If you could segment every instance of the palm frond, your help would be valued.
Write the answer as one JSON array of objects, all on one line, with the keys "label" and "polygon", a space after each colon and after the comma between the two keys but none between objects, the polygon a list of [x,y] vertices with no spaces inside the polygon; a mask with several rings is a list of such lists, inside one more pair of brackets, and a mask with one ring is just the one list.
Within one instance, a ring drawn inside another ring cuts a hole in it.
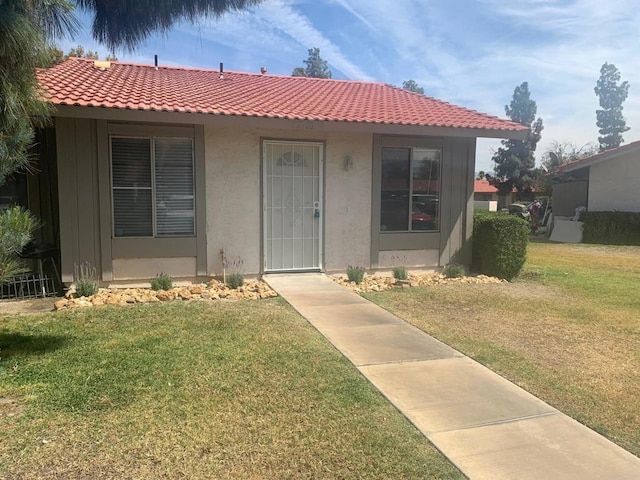
[{"label": "palm frond", "polygon": [[184,19],[194,21],[203,16],[209,16],[218,17],[227,12],[245,9],[262,2],[263,0],[89,0],[75,0],[77,5],[94,14],[94,21],[92,27],[92,32],[95,39],[104,44],[112,51],[122,47],[132,50],[153,32],[165,32],[176,23]]},{"label": "palm frond", "polygon": [[36,0],[33,4],[32,14],[35,23],[45,34],[49,38],[58,38],[67,36],[71,37],[79,31],[80,26],[80,22],[74,14],[74,5],[70,2],[66,0]]}]

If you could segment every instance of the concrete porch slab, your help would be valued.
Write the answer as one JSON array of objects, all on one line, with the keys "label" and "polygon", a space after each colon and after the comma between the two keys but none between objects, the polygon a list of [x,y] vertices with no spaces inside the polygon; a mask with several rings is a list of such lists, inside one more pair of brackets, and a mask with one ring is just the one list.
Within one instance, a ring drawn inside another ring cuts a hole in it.
[{"label": "concrete porch slab", "polygon": [[351,293],[325,276],[324,274],[318,273],[301,273],[299,274],[265,274],[262,279],[277,291],[282,292],[283,297],[289,294],[304,293],[319,293],[330,292],[338,294],[341,293]]}]

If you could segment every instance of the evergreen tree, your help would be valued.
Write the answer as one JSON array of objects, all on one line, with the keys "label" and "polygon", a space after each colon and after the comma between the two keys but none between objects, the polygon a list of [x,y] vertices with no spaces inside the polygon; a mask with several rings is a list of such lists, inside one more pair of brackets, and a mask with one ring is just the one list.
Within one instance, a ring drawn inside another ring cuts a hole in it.
[{"label": "evergreen tree", "polygon": [[543,123],[541,118],[536,119],[537,107],[536,102],[530,98],[530,94],[527,81],[516,87],[510,104],[505,106],[506,115],[513,121],[530,128],[526,140],[502,140],[502,145],[491,159],[495,162],[494,175],[486,174],[486,179],[498,189],[498,195],[503,198],[515,188],[519,192],[530,190],[533,184],[533,178],[535,163],[534,153],[543,129]]},{"label": "evergreen tree", "polygon": [[623,107],[622,104],[627,98],[629,89],[629,83],[625,81],[619,84],[621,78],[620,73],[614,64],[609,64],[605,62],[601,68],[600,73],[600,77],[594,89],[595,93],[599,98],[599,104],[602,109],[596,110],[597,124],[601,136],[598,138],[601,152],[613,148],[618,147],[624,140],[621,134],[629,129],[622,114]]},{"label": "evergreen tree", "polygon": [[332,73],[329,69],[327,61],[322,59],[320,56],[320,52],[319,48],[315,47],[308,50],[308,58],[302,62],[306,64],[306,67],[298,67],[293,70],[292,76],[298,76],[318,78],[324,78],[328,79],[332,78]]},{"label": "evergreen tree", "polygon": [[417,84],[414,80],[410,79],[411,80],[404,81],[402,87],[405,90],[424,95],[424,88]]}]

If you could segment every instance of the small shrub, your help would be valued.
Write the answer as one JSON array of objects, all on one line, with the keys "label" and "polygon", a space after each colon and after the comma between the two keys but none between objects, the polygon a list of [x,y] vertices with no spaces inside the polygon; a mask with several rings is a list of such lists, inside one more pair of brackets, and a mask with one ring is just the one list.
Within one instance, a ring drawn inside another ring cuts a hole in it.
[{"label": "small shrub", "polygon": [[353,282],[358,285],[362,282],[363,278],[364,278],[365,272],[364,268],[360,267],[348,266],[347,269],[347,277],[350,282]]},{"label": "small shrub", "polygon": [[74,278],[76,290],[75,295],[78,297],[89,297],[98,293],[99,288],[97,278],[97,270],[88,261],[80,264],[74,264]]},{"label": "small shrub", "polygon": [[443,270],[443,274],[448,278],[459,278],[464,276],[466,272],[464,266],[456,264],[447,264]]},{"label": "small shrub", "polygon": [[173,282],[172,278],[167,274],[161,273],[151,280],[151,288],[156,291],[161,290],[170,290],[173,286]]},{"label": "small shrub", "polygon": [[396,280],[407,280],[408,278],[408,272],[406,267],[404,266],[395,266],[397,267],[393,267],[393,275]]},{"label": "small shrub", "polygon": [[97,281],[90,279],[86,279],[82,278],[84,279],[79,279],[76,283],[76,297],[89,297],[94,295],[98,293],[98,285]]},{"label": "small shrub", "polygon": [[236,289],[243,285],[244,281],[244,277],[242,273],[236,272],[234,273],[228,274],[226,277],[226,284],[228,287],[232,289]]},{"label": "small shrub", "polygon": [[519,273],[526,260],[526,253],[529,237],[529,227],[526,221],[513,215],[498,213],[488,214],[474,215],[473,238],[473,271],[504,279],[511,280]]}]

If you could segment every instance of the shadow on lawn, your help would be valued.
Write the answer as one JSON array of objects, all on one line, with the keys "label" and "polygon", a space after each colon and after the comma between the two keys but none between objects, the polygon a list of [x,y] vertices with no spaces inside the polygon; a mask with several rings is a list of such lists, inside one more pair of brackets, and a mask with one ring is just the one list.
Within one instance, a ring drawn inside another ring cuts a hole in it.
[{"label": "shadow on lawn", "polygon": [[64,347],[70,339],[69,337],[56,335],[26,335],[19,333],[0,333],[0,361],[16,355],[38,355],[57,350]]}]

